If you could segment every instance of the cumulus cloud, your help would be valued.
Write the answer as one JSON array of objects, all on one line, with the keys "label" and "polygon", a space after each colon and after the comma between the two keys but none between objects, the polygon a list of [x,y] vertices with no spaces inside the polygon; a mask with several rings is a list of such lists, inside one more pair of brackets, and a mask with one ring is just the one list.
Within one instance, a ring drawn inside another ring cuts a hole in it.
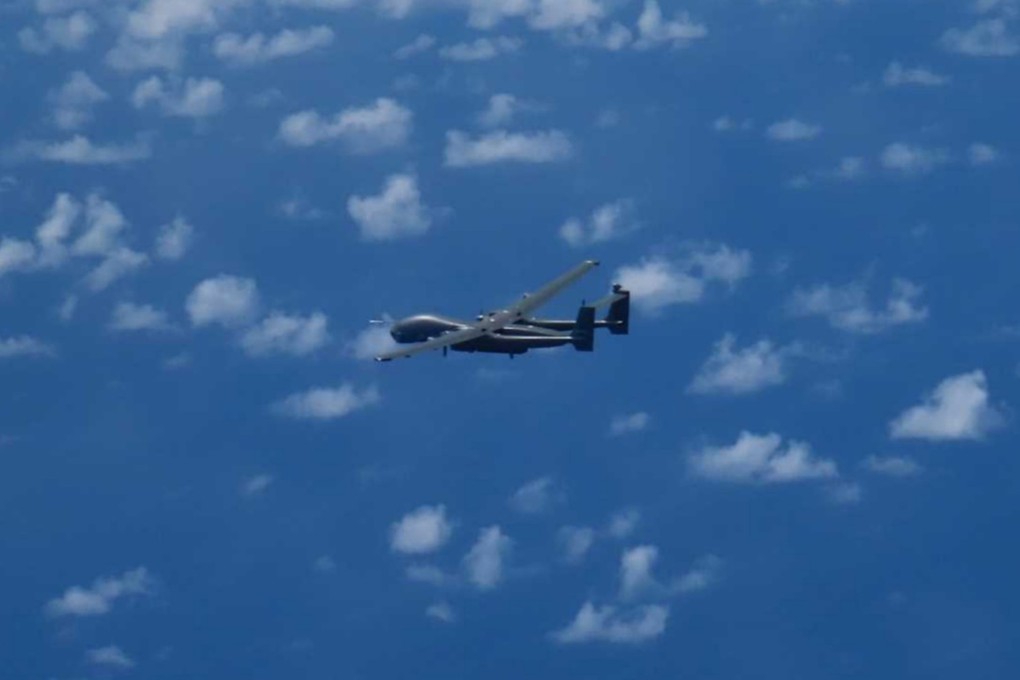
[{"label": "cumulus cloud", "polygon": [[556,491],[556,485],[551,477],[546,476],[530,481],[514,492],[509,501],[511,508],[523,514],[539,514],[546,511],[560,498],[561,494]]},{"label": "cumulus cloud", "polygon": [[322,312],[316,312],[307,316],[290,315],[279,312],[273,312],[263,320],[243,333],[239,342],[247,355],[257,357],[278,354],[286,354],[294,356],[306,356],[324,347],[330,340],[327,317]]},{"label": "cumulus cloud", "polygon": [[227,33],[217,36],[213,44],[213,53],[222,60],[237,65],[247,66],[302,54],[327,47],[334,41],[333,30],[323,24],[305,29],[285,29],[270,37],[260,32],[244,37],[235,33]]},{"label": "cumulus cloud", "polygon": [[881,332],[896,326],[924,321],[928,315],[928,309],[920,303],[923,288],[905,280],[895,279],[892,284],[891,291],[883,308],[871,308],[867,287],[862,281],[839,286],[825,284],[806,289],[796,289],[788,302],[788,312],[795,316],[820,316],[827,319],[834,328],[855,333],[869,334]]},{"label": "cumulus cloud", "polygon": [[54,352],[53,348],[48,344],[36,338],[29,336],[23,335],[4,338],[0,336],[0,359],[19,357],[37,357],[52,356]]},{"label": "cumulus cloud", "polygon": [[646,605],[622,611],[615,606],[607,605],[598,608],[592,602],[585,602],[571,623],[564,628],[549,634],[553,640],[562,644],[569,644],[599,641],[626,644],[636,644],[648,641],[658,637],[664,632],[669,613],[668,607],[661,605]]},{"label": "cumulus cloud", "polygon": [[431,50],[436,44],[436,38],[428,34],[421,34],[411,42],[397,49],[393,54],[394,58],[400,60],[409,58],[412,56]]},{"label": "cumulus cloud", "polygon": [[468,167],[510,162],[525,163],[546,163],[564,161],[572,155],[573,147],[569,137],[560,130],[551,130],[527,133],[512,133],[505,130],[497,130],[473,138],[462,131],[447,131],[444,164],[449,167]]},{"label": "cumulus cloud", "polygon": [[97,31],[97,24],[90,14],[84,11],[78,11],[66,16],[46,18],[40,27],[25,27],[18,32],[18,39],[23,51],[39,54],[45,54],[58,49],[68,51],[79,51],[85,48],[90,38]]},{"label": "cumulus cloud", "polygon": [[855,505],[860,503],[863,497],[863,488],[859,483],[853,482],[845,482],[829,486],[825,491],[826,497],[829,502],[835,505]]},{"label": "cumulus cloud", "polygon": [[620,565],[620,576],[621,584],[619,598],[624,601],[631,601],[639,599],[659,599],[674,595],[685,595],[704,590],[713,585],[718,578],[722,563],[720,559],[713,555],[702,557],[685,573],[674,579],[668,584],[664,584],[654,576],[653,571],[659,556],[658,548],[651,545],[641,545],[624,551]]},{"label": "cumulus cloud", "polygon": [[766,130],[766,135],[771,139],[784,142],[808,140],[813,139],[820,135],[822,131],[821,127],[817,125],[807,123],[800,120],[791,118],[771,124]]},{"label": "cumulus cloud", "polygon": [[98,666],[103,666],[114,669],[126,670],[134,667],[135,663],[120,647],[113,645],[92,649],[86,651],[86,658],[89,663]]},{"label": "cumulus cloud", "polygon": [[972,57],[1009,57],[1020,53],[1020,40],[1003,18],[993,18],[979,21],[969,28],[950,28],[941,36],[941,45],[948,51]]},{"label": "cumulus cloud", "polygon": [[887,67],[883,74],[883,83],[888,87],[914,86],[933,87],[943,86],[949,83],[950,78],[936,73],[925,67],[906,67],[899,62],[893,61]]},{"label": "cumulus cloud", "polygon": [[639,225],[634,218],[632,201],[619,200],[596,208],[587,220],[570,217],[560,228],[559,235],[569,245],[576,248],[585,247],[617,239],[637,229]]},{"label": "cumulus cloud", "polygon": [[292,394],[274,405],[273,410],[280,415],[298,419],[327,420],[342,418],[356,411],[378,403],[381,399],[378,390],[374,387],[359,391],[353,385],[346,383],[336,388],[316,388],[303,392]]},{"label": "cumulus cloud", "polygon": [[274,481],[274,476],[267,474],[259,474],[247,478],[242,482],[241,489],[242,496],[251,497],[260,495],[268,489]]},{"label": "cumulus cloud", "polygon": [[503,127],[510,124],[517,115],[522,112],[534,110],[536,106],[509,93],[498,93],[490,96],[486,109],[478,117],[478,123],[484,127],[493,128]]},{"label": "cumulus cloud", "polygon": [[63,163],[74,165],[118,165],[146,159],[151,156],[151,150],[147,142],[140,139],[132,143],[116,144],[118,143],[102,144],[93,143],[88,137],[78,134],[63,142],[27,141],[15,147],[9,155],[16,160],[24,159]]},{"label": "cumulus cloud", "polygon": [[31,242],[7,237],[0,237],[0,277],[8,273],[24,271],[32,268],[36,260],[36,248]]},{"label": "cumulus cloud", "polygon": [[428,606],[426,610],[426,616],[441,622],[449,624],[456,621],[456,616],[451,606],[446,601],[441,601]]},{"label": "cumulus cloud", "polygon": [[921,404],[910,408],[890,423],[890,434],[895,439],[923,439],[933,441],[980,440],[1003,423],[1003,417],[990,403],[986,377],[983,371],[978,370],[949,377],[942,381],[932,392],[925,395]]},{"label": "cumulus cloud", "polygon": [[156,242],[156,256],[165,260],[177,260],[183,257],[193,241],[194,229],[192,225],[182,217],[177,217],[172,221],[162,226]]},{"label": "cumulus cloud", "polygon": [[870,456],[864,460],[864,466],[868,471],[885,476],[898,477],[907,477],[919,475],[923,470],[922,466],[912,459],[907,457],[895,456],[882,457],[878,456]]},{"label": "cumulus cloud", "polygon": [[424,505],[407,514],[391,526],[390,537],[390,546],[393,551],[408,554],[425,554],[437,551],[448,541],[452,532],[452,526],[446,515],[445,505],[428,506]]},{"label": "cumulus cloud", "polygon": [[929,173],[949,162],[949,154],[944,149],[932,148],[897,142],[886,146],[881,153],[879,159],[883,168],[908,176],[915,176]]},{"label": "cumulus cloud", "polygon": [[731,334],[727,334],[716,343],[710,356],[702,366],[688,387],[689,392],[700,394],[747,394],[781,384],[786,380],[786,358],[790,352],[774,346],[769,340],[761,340],[742,349],[736,347],[736,337]]},{"label": "cumulus cloud", "polygon": [[166,312],[147,304],[136,304],[128,302],[119,302],[113,311],[109,326],[111,330],[123,332],[130,331],[160,331],[172,329]]},{"label": "cumulus cloud", "polygon": [[185,306],[192,324],[197,327],[217,324],[226,327],[237,327],[248,323],[258,314],[259,298],[256,282],[252,279],[221,274],[204,280],[195,286],[186,301]]},{"label": "cumulus cloud", "polygon": [[578,564],[583,560],[593,545],[596,537],[596,532],[590,527],[565,526],[558,531],[558,541],[565,561],[571,564]]},{"label": "cumulus cloud", "polygon": [[126,599],[151,593],[154,583],[145,567],[138,567],[119,576],[99,578],[89,588],[74,586],[66,590],[63,595],[49,601],[45,606],[45,612],[52,617],[61,617],[72,616],[79,617],[104,615],[110,612],[117,600]]},{"label": "cumulus cloud", "polygon": [[479,38],[471,42],[459,43],[439,48],[439,56],[443,59],[458,62],[470,62],[487,61],[502,55],[513,53],[519,50],[523,44],[522,39],[499,36],[490,38],[486,37]]},{"label": "cumulus cloud", "polygon": [[348,343],[348,349],[355,358],[364,360],[371,359],[397,347],[397,343],[392,338],[388,326],[380,324],[375,324],[368,327],[356,335],[354,339]]},{"label": "cumulus cloud", "polygon": [[750,274],[752,259],[750,252],[743,250],[735,250],[724,244],[706,244],[689,247],[681,257],[675,258],[656,256],[642,260],[639,264],[624,266],[617,270],[614,279],[631,292],[633,303],[646,313],[655,313],[675,304],[689,304],[699,302],[704,298],[707,288],[713,284],[725,285],[731,289]]},{"label": "cumulus cloud", "polygon": [[224,107],[224,87],[220,81],[209,78],[188,78],[182,82],[173,79],[165,81],[157,76],[153,76],[138,84],[132,94],[131,101],[135,108],[142,109],[152,105],[157,107],[163,115],[199,119],[218,114]]},{"label": "cumulus cloud", "polygon": [[373,103],[364,107],[353,107],[345,109],[331,117],[324,117],[314,110],[305,110],[288,116],[280,123],[279,138],[291,146],[308,147],[326,142],[341,141],[351,152],[364,154],[377,152],[403,145],[410,135],[413,116],[411,111],[394,100],[387,98],[379,98]]},{"label": "cumulus cloud", "polygon": [[83,71],[74,71],[62,85],[48,94],[47,98],[54,108],[53,119],[57,127],[64,130],[72,130],[82,127],[92,119],[92,110],[94,106],[109,99],[109,95],[101,88]]},{"label": "cumulus cloud", "polygon": [[782,436],[774,433],[759,435],[743,431],[733,445],[717,447],[708,446],[688,458],[689,469],[697,476],[714,481],[740,483],[784,483],[816,479],[830,479],[839,476],[835,461],[816,457],[807,443],[792,441],[783,446]]},{"label": "cumulus cloud", "polygon": [[638,36],[634,46],[640,49],[653,47],[663,44],[667,44],[673,47],[683,47],[695,40],[703,38],[709,33],[705,24],[695,23],[687,13],[678,14],[674,20],[665,20],[657,0],[646,0],[643,10],[637,21]]},{"label": "cumulus cloud", "polygon": [[148,256],[125,246],[121,246],[107,253],[102,262],[86,275],[85,281],[91,290],[96,291],[104,290],[117,280],[132,273],[148,264],[149,260]]},{"label": "cumulus cloud", "polygon": [[478,539],[464,558],[464,565],[468,579],[475,587],[481,590],[488,590],[496,587],[503,577],[503,563],[508,558],[512,545],[512,540],[502,532],[499,526],[491,526],[480,531]]},{"label": "cumulus cloud", "polygon": [[973,166],[980,166],[992,164],[998,161],[1001,155],[998,149],[988,144],[982,143],[974,143],[968,146],[967,152],[968,162]]},{"label": "cumulus cloud", "polygon": [[347,202],[348,213],[358,226],[363,239],[370,241],[387,241],[425,234],[433,223],[429,209],[423,204],[415,175],[409,174],[396,174],[388,177],[380,193],[373,196],[351,196]]},{"label": "cumulus cloud", "polygon": [[631,535],[636,528],[640,520],[640,513],[635,509],[630,508],[622,510],[616,513],[611,517],[607,527],[607,531],[610,536],[617,539],[622,539]]},{"label": "cumulus cloud", "polygon": [[610,435],[617,436],[638,432],[645,430],[650,422],[650,415],[645,412],[636,412],[629,414],[616,416],[611,420],[610,427]]}]

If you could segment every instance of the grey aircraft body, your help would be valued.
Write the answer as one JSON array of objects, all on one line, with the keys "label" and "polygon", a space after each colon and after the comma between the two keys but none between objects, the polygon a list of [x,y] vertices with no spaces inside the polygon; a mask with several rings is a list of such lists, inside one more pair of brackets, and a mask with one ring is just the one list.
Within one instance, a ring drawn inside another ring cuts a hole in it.
[{"label": "grey aircraft body", "polygon": [[[532,312],[599,264],[588,259],[533,293],[527,294],[506,309],[478,315],[472,322],[431,314],[415,315],[398,321],[391,326],[390,334],[397,343],[405,346],[376,356],[376,361],[389,361],[395,358],[406,358],[430,350],[476,352],[508,354],[512,358],[533,349],[573,345],[577,351],[593,352],[595,329],[607,328],[612,335],[629,334],[629,303],[630,293],[617,284],[609,295],[589,305],[582,304],[575,320],[533,319]],[[604,319],[596,319],[596,311],[603,307],[609,308]]]}]

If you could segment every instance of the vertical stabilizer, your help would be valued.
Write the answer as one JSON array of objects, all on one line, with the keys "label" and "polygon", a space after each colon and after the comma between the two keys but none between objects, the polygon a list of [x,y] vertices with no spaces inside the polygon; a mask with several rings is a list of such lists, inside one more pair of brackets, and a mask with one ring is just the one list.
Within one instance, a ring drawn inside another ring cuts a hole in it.
[{"label": "vertical stabilizer", "polygon": [[584,352],[592,352],[594,347],[595,308],[591,306],[582,306],[579,310],[574,328],[571,332],[571,340],[576,350]]}]

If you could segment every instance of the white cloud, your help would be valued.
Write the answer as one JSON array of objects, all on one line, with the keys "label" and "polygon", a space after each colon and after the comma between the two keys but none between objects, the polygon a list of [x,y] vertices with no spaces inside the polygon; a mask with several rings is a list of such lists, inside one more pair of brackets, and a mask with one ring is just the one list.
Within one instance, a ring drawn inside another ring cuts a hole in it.
[{"label": "white cloud", "polygon": [[197,285],[188,296],[185,305],[193,325],[198,327],[216,323],[226,327],[233,327],[243,325],[251,321],[258,314],[259,302],[256,282],[251,279],[220,274],[204,280]]},{"label": "white cloud", "polygon": [[553,640],[562,644],[580,643],[598,641],[627,644],[642,643],[660,636],[664,632],[669,612],[667,607],[660,605],[649,605],[637,607],[631,610],[620,611],[617,607],[609,605],[597,608],[590,602],[586,602],[570,624],[566,627],[550,634]]},{"label": "white cloud", "polygon": [[615,416],[611,421],[610,426],[610,434],[617,436],[642,431],[646,429],[650,421],[650,415],[645,412],[636,412],[631,414]]},{"label": "white cloud", "polygon": [[131,98],[133,106],[138,109],[146,108],[151,104],[157,106],[163,115],[190,118],[205,118],[219,113],[224,107],[224,87],[220,81],[209,78],[188,78],[182,82],[174,79],[165,81],[157,76],[153,76],[137,84]]},{"label": "white cloud", "polygon": [[562,30],[582,26],[596,21],[603,17],[606,11],[599,0],[537,0],[533,4],[533,11],[528,21],[531,27],[538,30]]},{"label": "white cloud", "polygon": [[448,541],[452,532],[452,526],[446,515],[445,505],[428,506],[424,505],[407,514],[391,526],[390,537],[390,546],[393,551],[408,554],[425,554],[437,551]]},{"label": "white cloud", "polygon": [[68,255],[64,242],[69,237],[74,226],[82,212],[82,205],[69,194],[60,193],[55,198],[53,203],[47,213],[45,220],[36,230],[36,239],[40,247],[38,265],[42,267],[56,267],[63,263]]},{"label": "white cloud", "polygon": [[31,269],[36,260],[36,247],[30,242],[8,237],[0,237],[0,277],[7,273],[23,271]]},{"label": "white cloud", "polygon": [[708,446],[690,457],[688,461],[691,472],[700,477],[714,481],[742,483],[783,483],[814,479],[830,479],[838,476],[836,462],[816,457],[807,443],[790,441],[784,449],[782,438],[777,434],[756,435],[744,430],[733,445],[720,447]]},{"label": "white cloud", "polygon": [[464,564],[469,581],[480,590],[487,590],[496,587],[502,578],[503,572],[503,562],[508,556],[512,546],[512,540],[502,532],[499,526],[491,526],[480,531],[479,536],[476,542],[464,558]]},{"label": "white cloud", "polygon": [[673,20],[664,20],[660,6],[656,0],[646,0],[643,10],[637,21],[638,37],[635,43],[635,47],[642,48],[648,48],[663,44],[668,44],[674,47],[684,47],[694,40],[704,38],[709,33],[705,25],[694,22],[687,13],[681,13]]},{"label": "white cloud", "polygon": [[346,383],[336,388],[315,388],[304,392],[292,394],[274,405],[274,411],[281,415],[299,419],[330,420],[344,417],[356,411],[378,403],[380,399],[379,392],[374,386],[359,392],[351,385]]},{"label": "white cloud", "polygon": [[634,532],[640,520],[640,513],[635,509],[625,509],[614,514],[610,520],[607,529],[609,535],[617,539],[622,539],[628,537]]},{"label": "white cloud", "polygon": [[788,119],[770,124],[766,130],[766,135],[771,139],[778,141],[798,141],[814,139],[821,134],[822,130],[820,126],[807,123],[797,119]]},{"label": "white cloud", "polygon": [[853,482],[834,484],[826,489],[826,496],[829,502],[835,505],[855,505],[860,503],[863,497],[863,488],[859,483]]},{"label": "white cloud", "polygon": [[229,33],[218,35],[213,44],[213,52],[219,59],[238,65],[251,65],[297,55],[324,48],[332,44],[335,36],[331,28],[322,25],[303,29],[284,29],[270,38],[260,32],[246,38],[236,33]]},{"label": "white cloud", "polygon": [[358,359],[364,360],[371,359],[385,352],[396,348],[397,344],[392,338],[388,326],[380,324],[374,324],[361,331],[348,345],[348,350]]},{"label": "white cloud", "polygon": [[573,149],[570,138],[560,130],[551,130],[528,133],[512,133],[505,130],[498,130],[473,138],[463,132],[454,130],[447,132],[444,164],[449,167],[468,167],[507,162],[534,163],[548,163],[566,160],[572,155]]},{"label": "white cloud", "polygon": [[105,61],[108,66],[122,72],[137,72],[161,69],[171,71],[178,69],[184,57],[184,47],[182,39],[175,36],[154,40],[141,40],[122,34],[112,49],[107,53]]},{"label": "white cloud", "polygon": [[182,217],[176,217],[173,221],[162,226],[156,242],[155,252],[158,257],[165,260],[177,260],[183,257],[187,251],[193,239],[194,229],[190,223]]},{"label": "white cloud", "polygon": [[1020,39],[1011,32],[1005,20],[1001,18],[995,18],[980,21],[968,28],[951,28],[944,33],[941,39],[942,46],[949,51],[973,57],[1004,57],[1013,56],[1020,53]]},{"label": "white cloud", "polygon": [[897,142],[887,145],[882,151],[879,159],[883,168],[911,176],[930,173],[949,161],[949,154],[943,149],[929,148]]},{"label": "white cloud", "polygon": [[417,54],[431,50],[436,45],[436,38],[428,34],[421,34],[411,42],[397,49],[393,55],[395,59],[401,60],[406,59]]},{"label": "white cloud", "polygon": [[457,577],[455,574],[449,574],[435,566],[431,565],[411,564],[405,570],[405,575],[409,581],[424,583],[436,587],[440,587],[456,583]]},{"label": "white cloud", "polygon": [[380,98],[373,103],[362,108],[353,107],[345,109],[328,119],[313,110],[305,110],[288,116],[280,123],[279,136],[284,142],[292,146],[307,147],[330,141],[339,140],[353,152],[367,154],[400,146],[405,143],[410,134],[413,116],[411,111],[392,99]]},{"label": "white cloud", "polygon": [[925,395],[920,405],[910,408],[890,423],[890,434],[895,439],[915,438],[936,441],[963,440],[980,440],[1003,423],[1003,416],[990,404],[986,378],[983,371],[977,370],[969,373],[952,376],[942,381],[933,392]]},{"label": "white cloud", "polygon": [[652,569],[658,557],[658,550],[655,546],[647,545],[642,545],[624,551],[621,558],[620,571],[621,586],[620,593],[620,598],[624,600],[631,600],[654,591],[660,591],[661,587],[652,574]]},{"label": "white cloud", "polygon": [[98,579],[88,588],[74,586],[66,590],[63,595],[48,602],[45,607],[46,614],[53,617],[75,616],[79,617],[104,615],[110,612],[115,602],[120,599],[149,594],[154,584],[145,567],[140,567],[116,577],[107,577]]},{"label": "white cloud", "polygon": [[[104,255],[112,253],[118,247],[121,234],[128,226],[128,222],[117,205],[96,194],[92,194],[87,197],[85,209],[86,231],[76,239],[71,248],[72,253],[76,255]],[[57,221],[64,223],[47,234],[52,235],[64,234],[67,230],[66,223],[73,210],[73,206],[55,204],[51,210],[51,215],[57,216]]]},{"label": "white cloud", "polygon": [[52,356],[54,352],[53,348],[48,344],[33,337],[23,335],[4,338],[0,336],[0,359],[19,357],[31,357]]},{"label": "white cloud", "polygon": [[138,331],[145,330],[160,331],[172,328],[166,312],[147,304],[140,305],[128,302],[120,302],[114,308],[109,328],[115,331]]},{"label": "white cloud", "polygon": [[73,71],[61,87],[50,92],[47,99],[54,107],[53,119],[58,128],[65,130],[70,130],[80,128],[92,119],[92,110],[94,106],[109,99],[109,95],[101,88],[83,71]]},{"label": "white cloud", "polygon": [[892,282],[892,288],[883,308],[871,309],[866,285],[860,281],[841,286],[821,285],[805,290],[795,290],[788,304],[788,311],[795,316],[822,316],[835,328],[846,331],[865,334],[882,332],[896,326],[924,321],[928,315],[928,309],[920,304],[920,298],[923,292],[923,288],[905,280],[897,279]]},{"label": "white cloud", "polygon": [[467,43],[459,43],[439,48],[439,56],[443,59],[458,62],[473,62],[490,60],[502,55],[513,53],[519,50],[524,42],[517,38],[499,36],[494,38],[483,37]]},{"label": "white cloud", "polygon": [[78,134],[63,142],[48,142],[28,141],[16,147],[12,155],[16,158],[23,158],[76,165],[105,165],[124,164],[149,158],[151,154],[151,150],[146,142],[140,140],[133,143],[119,144],[95,144],[88,137]]},{"label": "white cloud", "polygon": [[706,555],[698,560],[691,569],[673,582],[669,588],[672,593],[683,595],[701,591],[710,587],[718,580],[722,562],[719,558],[713,555]]},{"label": "white cloud", "polygon": [[45,20],[40,28],[26,27],[19,31],[18,36],[21,47],[26,51],[39,54],[45,54],[55,49],[70,51],[80,51],[86,47],[89,39],[97,30],[97,24],[88,12],[78,11],[63,17],[50,17]]},{"label": "white cloud", "polygon": [[620,200],[597,207],[586,221],[576,218],[570,218],[560,227],[559,236],[571,246],[576,248],[585,247],[617,239],[635,230],[639,227],[633,216],[633,204],[626,200]]},{"label": "white cloud", "polygon": [[753,127],[753,123],[749,118],[739,122],[729,115],[724,115],[713,120],[712,129],[717,132],[728,132],[736,130],[740,130],[745,131],[749,130]]},{"label": "white cloud", "polygon": [[558,531],[558,539],[565,561],[572,564],[581,563],[594,543],[596,535],[594,530],[589,527],[564,526]]},{"label": "white cloud", "polygon": [[518,113],[535,109],[534,105],[523,101],[511,94],[505,93],[498,93],[490,96],[487,107],[478,117],[479,124],[484,127],[495,128],[508,125]]},{"label": "white cloud", "polygon": [[883,83],[888,87],[898,87],[908,85],[913,85],[929,87],[936,87],[945,85],[950,81],[949,77],[938,74],[925,67],[905,67],[899,62],[893,61],[887,67],[883,74]]},{"label": "white cloud", "polygon": [[761,340],[742,349],[736,347],[736,337],[731,334],[727,334],[716,343],[710,356],[702,366],[688,388],[689,392],[700,394],[747,394],[782,384],[786,379],[785,360],[788,352],[776,347],[768,340]]},{"label": "white cloud", "polygon": [[452,608],[446,601],[430,604],[426,610],[426,616],[444,623],[452,623],[456,621],[456,616]]},{"label": "white cloud", "polygon": [[274,481],[274,476],[267,474],[259,474],[248,478],[243,481],[241,487],[241,492],[243,496],[250,497],[260,495],[268,489]]},{"label": "white cloud", "polygon": [[134,667],[135,663],[125,652],[115,645],[88,650],[86,654],[86,658],[89,663],[99,666],[104,666],[116,669],[129,669]]},{"label": "white cloud", "polygon": [[148,264],[149,260],[147,255],[122,246],[110,251],[99,265],[92,270],[85,278],[86,284],[94,291],[100,291],[105,289],[117,280],[130,274]]},{"label": "white cloud", "polygon": [[1001,153],[994,147],[984,143],[974,143],[968,146],[967,154],[969,163],[974,166],[981,166],[995,163],[1000,159]]},{"label": "white cloud", "polygon": [[922,466],[911,458],[895,456],[884,457],[874,456],[869,456],[864,462],[864,467],[869,471],[877,474],[894,477],[907,477],[919,475],[923,470]]},{"label": "white cloud", "polygon": [[752,255],[746,250],[734,250],[723,244],[701,244],[690,248],[686,254],[674,259],[658,256],[644,259],[640,264],[624,266],[617,270],[614,279],[632,293],[632,299],[636,306],[648,313],[655,313],[671,305],[696,303],[702,300],[709,285],[713,283],[723,284],[731,288],[751,274]]},{"label": "white cloud", "polygon": [[538,514],[547,511],[555,501],[559,500],[560,495],[555,491],[555,484],[552,478],[547,476],[530,481],[514,492],[509,501],[511,508],[523,514]]},{"label": "white cloud", "polygon": [[322,312],[316,312],[306,317],[285,314],[280,312],[273,312],[256,325],[246,330],[240,338],[241,347],[250,356],[264,356],[274,354],[288,354],[294,356],[306,356],[324,347],[330,340],[327,317]]},{"label": "white cloud", "polygon": [[427,232],[432,223],[431,213],[422,202],[416,176],[409,174],[396,174],[388,177],[379,195],[370,196],[351,196],[347,202],[348,213],[357,224],[361,232],[362,238],[369,241],[386,241],[421,235]]}]

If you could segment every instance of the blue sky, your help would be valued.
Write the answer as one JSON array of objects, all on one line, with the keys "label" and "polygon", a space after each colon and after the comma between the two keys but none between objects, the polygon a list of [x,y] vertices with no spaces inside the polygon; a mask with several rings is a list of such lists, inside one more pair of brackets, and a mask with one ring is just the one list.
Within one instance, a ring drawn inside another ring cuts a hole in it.
[{"label": "blue sky", "polygon": [[[1020,4],[1012,0],[691,0],[7,0],[0,16],[0,558],[2,678],[792,678],[1004,678],[1020,668],[1016,463],[1018,183]],[[599,335],[594,354],[555,350],[518,357],[431,354],[384,365],[369,360],[387,339],[367,319],[432,311],[463,317],[503,305],[588,257],[603,265],[547,307],[562,316],[621,282],[634,292],[631,336]]]}]

